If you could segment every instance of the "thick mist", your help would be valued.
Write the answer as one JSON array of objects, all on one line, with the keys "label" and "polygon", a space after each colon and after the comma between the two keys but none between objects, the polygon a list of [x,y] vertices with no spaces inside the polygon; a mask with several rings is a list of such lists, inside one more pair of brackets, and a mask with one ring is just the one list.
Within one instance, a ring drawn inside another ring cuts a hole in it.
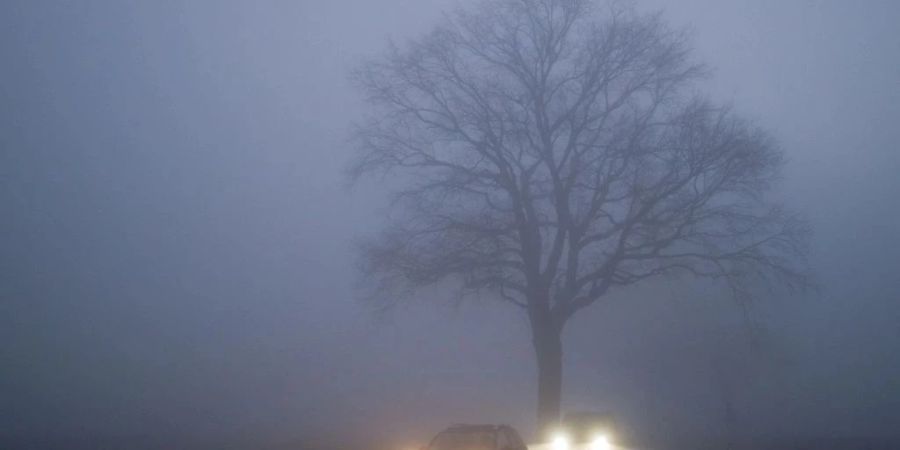
[{"label": "thick mist", "polygon": [[[534,359],[524,315],[495,302],[423,302],[381,313],[359,300],[354,241],[381,228],[387,202],[384,184],[372,179],[348,189],[344,170],[353,153],[347,134],[364,106],[348,75],[360,62],[384,52],[389,38],[401,42],[426,32],[454,2],[449,1],[182,1],[8,1],[0,4],[0,283],[0,437],[157,437],[275,443],[311,438],[408,445],[457,422],[505,422],[530,433],[535,421]],[[714,69],[708,90],[772,132],[789,158],[778,192],[785,203],[807,215],[814,230],[810,260],[820,287],[806,294],[772,293],[741,306],[724,290],[688,280],[666,280],[618,293],[578,317],[566,331],[564,407],[615,411],[634,429],[653,433],[722,434],[735,427],[746,436],[894,436],[900,419],[900,200],[900,31],[900,5],[894,2],[646,1],[636,3],[641,10],[661,10],[672,25],[691,28],[697,58]],[[438,288],[422,297],[446,297]]]}]

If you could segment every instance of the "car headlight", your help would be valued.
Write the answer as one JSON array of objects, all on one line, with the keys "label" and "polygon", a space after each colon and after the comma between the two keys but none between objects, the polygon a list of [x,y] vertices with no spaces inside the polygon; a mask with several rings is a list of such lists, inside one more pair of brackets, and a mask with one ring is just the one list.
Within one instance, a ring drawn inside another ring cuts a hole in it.
[{"label": "car headlight", "polygon": [[611,446],[608,439],[606,435],[597,435],[592,439],[590,447],[591,450],[610,450]]},{"label": "car headlight", "polygon": [[565,435],[559,434],[554,436],[551,442],[551,446],[552,450],[569,450],[569,440]]}]

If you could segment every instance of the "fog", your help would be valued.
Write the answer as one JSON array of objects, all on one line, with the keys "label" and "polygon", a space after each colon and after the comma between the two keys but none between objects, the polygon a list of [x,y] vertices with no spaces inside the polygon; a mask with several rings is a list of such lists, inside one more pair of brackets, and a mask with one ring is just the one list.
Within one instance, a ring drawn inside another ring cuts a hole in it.
[{"label": "fog", "polygon": [[[407,445],[456,422],[509,422],[530,434],[535,422],[535,368],[527,322],[521,313],[494,302],[431,302],[445,297],[439,289],[421,294],[423,301],[380,313],[360,299],[353,242],[382,227],[387,193],[377,179],[349,187],[343,171],[354,153],[347,134],[366,109],[348,73],[364,60],[382,54],[391,38],[399,43],[424,33],[456,2],[435,0],[245,1],[22,1],[0,3],[0,278],[0,437],[146,436],[276,443],[315,438]],[[744,309],[724,292],[690,280],[666,280],[618,293],[585,311],[566,330],[564,409],[613,410],[635,429],[720,435],[733,421],[747,436],[894,436],[900,419],[900,161],[900,4],[893,1],[643,1],[639,10],[662,10],[669,24],[691,27],[696,57],[714,69],[708,91],[773,132],[789,159],[779,191],[785,202],[808,217],[814,230],[810,262],[820,287],[805,294],[773,292]],[[726,396],[736,409],[731,423],[722,417]]]}]

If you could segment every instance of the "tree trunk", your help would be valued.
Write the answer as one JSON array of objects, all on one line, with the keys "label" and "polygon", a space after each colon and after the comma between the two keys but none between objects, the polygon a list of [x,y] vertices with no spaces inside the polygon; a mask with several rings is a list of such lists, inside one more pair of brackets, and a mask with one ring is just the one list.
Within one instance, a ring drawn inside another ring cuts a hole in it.
[{"label": "tree trunk", "polygon": [[541,433],[547,433],[559,423],[561,410],[562,368],[562,353],[561,330],[556,327],[546,324],[533,324],[533,342],[536,355],[538,374],[538,425]]}]

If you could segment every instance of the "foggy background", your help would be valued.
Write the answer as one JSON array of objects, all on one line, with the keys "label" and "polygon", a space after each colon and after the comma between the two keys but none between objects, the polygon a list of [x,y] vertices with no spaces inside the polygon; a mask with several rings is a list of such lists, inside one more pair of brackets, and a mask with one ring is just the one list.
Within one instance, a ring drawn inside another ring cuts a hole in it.
[{"label": "foggy background", "polygon": [[[347,75],[360,61],[382,53],[389,37],[401,42],[427,32],[452,0],[239,1],[3,1],[0,8],[0,436],[151,436],[284,442],[314,436],[369,438],[401,445],[426,438],[452,422],[507,422],[529,431],[535,422],[536,376],[527,326],[519,312],[498,304],[434,305],[428,301],[378,316],[358,300],[352,242],[380,228],[386,196],[376,181],[348,189],[341,172],[352,155],[346,133],[363,106]],[[638,428],[657,432],[722,433],[735,424],[745,435],[895,436],[900,418],[900,90],[900,3],[889,1],[644,1],[637,3],[641,10],[665,9],[669,24],[692,27],[697,58],[715,69],[708,91],[771,130],[790,158],[780,191],[787,203],[808,216],[815,231],[811,261],[822,289],[807,295],[774,295],[756,300],[749,313],[758,339],[747,339],[748,319],[726,293],[692,282],[662,282],[614,295],[579,316],[566,331],[564,409],[612,410]]]}]

